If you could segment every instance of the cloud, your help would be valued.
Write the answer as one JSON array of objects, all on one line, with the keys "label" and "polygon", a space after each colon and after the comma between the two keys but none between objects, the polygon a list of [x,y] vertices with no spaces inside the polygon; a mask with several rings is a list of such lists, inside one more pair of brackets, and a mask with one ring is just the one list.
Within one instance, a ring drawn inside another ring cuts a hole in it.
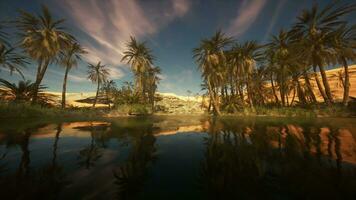
[{"label": "cloud", "polygon": [[177,18],[182,17],[189,11],[190,3],[188,0],[172,0],[149,4],[143,1],[131,0],[107,0],[103,1],[97,0],[63,0],[64,5],[70,16],[74,19],[76,26],[80,28],[83,32],[87,34],[88,38],[84,41],[80,38],[81,41],[89,53],[86,58],[90,62],[98,62],[99,60],[106,64],[113,65],[124,65],[120,61],[124,51],[126,41],[132,36],[139,38],[148,37],[155,33],[161,28]]},{"label": "cloud", "polygon": [[109,78],[112,79],[119,79],[121,78],[126,74],[119,68],[110,67],[109,70],[110,70],[110,74]]},{"label": "cloud", "polygon": [[251,25],[252,25],[259,15],[261,10],[262,10],[266,2],[266,0],[251,0],[247,1],[244,1],[240,7],[238,8],[237,15],[233,20],[230,25],[227,31],[228,34],[233,36],[237,36],[241,35],[247,31]]},{"label": "cloud", "polygon": [[[159,87],[159,91],[163,91],[168,92],[166,91],[173,92],[174,90],[174,93],[184,95],[188,89],[191,90],[196,90],[196,88],[192,88],[193,84],[194,86],[197,84],[194,84],[196,78],[195,78],[193,74],[193,70],[189,69],[184,69],[178,73],[171,75],[164,75],[164,79],[160,82]],[[196,92],[199,92],[199,87],[198,89]]]},{"label": "cloud", "polygon": [[277,21],[281,11],[286,2],[286,0],[280,0],[278,3],[278,5],[276,9],[275,10],[270,23],[266,32],[263,38],[263,41],[266,41],[270,35],[272,31],[273,27],[274,28],[276,21]]}]

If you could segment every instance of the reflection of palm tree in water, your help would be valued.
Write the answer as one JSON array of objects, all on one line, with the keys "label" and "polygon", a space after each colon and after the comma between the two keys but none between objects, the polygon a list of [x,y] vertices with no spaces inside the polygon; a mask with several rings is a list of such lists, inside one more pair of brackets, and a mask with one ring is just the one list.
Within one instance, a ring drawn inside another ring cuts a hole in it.
[{"label": "reflection of palm tree in water", "polygon": [[29,141],[31,134],[32,133],[28,130],[25,130],[21,136],[20,141],[19,140],[22,153],[21,159],[17,172],[17,180],[19,181],[23,179],[21,178],[27,177],[29,174],[30,155],[30,152],[28,148],[29,146]]},{"label": "reflection of palm tree in water", "polygon": [[[253,126],[247,125],[252,132],[248,135],[251,139],[251,143],[247,142],[245,137],[238,138],[238,143],[232,142],[238,134],[236,127],[241,125],[236,124],[230,127],[226,125],[220,127],[221,130],[210,126],[209,130],[213,130],[206,139],[206,148],[205,157],[201,165],[199,180],[200,189],[207,193],[207,197],[215,199],[236,198],[262,198],[262,193],[264,198],[283,198],[283,193],[292,198],[309,199],[326,197],[333,198],[348,198],[355,194],[353,192],[356,185],[351,180],[355,178],[355,170],[349,172],[343,171],[348,174],[342,177],[338,175],[341,170],[341,156],[340,151],[341,145],[337,130],[332,130],[332,140],[336,140],[332,144],[335,148],[336,160],[339,173],[324,165],[321,158],[323,139],[319,126],[303,125],[303,135],[299,135],[298,129],[292,130],[294,125],[277,125],[278,134],[266,131],[275,129],[266,129],[266,125],[257,124]],[[223,136],[228,132],[232,132],[232,137]],[[285,142],[281,141],[281,135],[285,135]],[[285,153],[281,153],[281,146]],[[255,191],[265,191],[260,193]]]},{"label": "reflection of palm tree in water", "polygon": [[95,162],[99,160],[100,157],[101,159],[102,153],[100,147],[96,144],[94,135],[96,132],[97,131],[95,126],[91,125],[90,129],[91,139],[91,143],[79,152],[79,156],[78,157],[80,166],[84,166],[87,169],[89,169],[95,165]]},{"label": "reflection of palm tree in water", "polygon": [[151,131],[149,131],[133,138],[131,150],[127,160],[124,164],[118,167],[118,169],[113,172],[115,179],[115,183],[117,186],[117,195],[118,199],[131,199],[137,197],[139,193],[143,187],[147,177],[148,168],[155,157],[155,144],[156,138],[152,135]]},{"label": "reflection of palm tree in water", "polygon": [[[199,189],[207,193],[207,198],[218,199],[224,199],[230,197],[244,197],[243,194],[252,194],[252,190],[259,190],[259,187],[250,187],[251,185],[258,186],[258,182],[261,174],[261,161],[258,157],[258,151],[250,144],[256,139],[251,133],[255,128],[259,129],[264,127],[255,127],[252,125],[246,126],[245,128],[235,124],[224,123],[223,128],[222,129],[216,128],[222,125],[218,122],[213,121],[211,125],[216,127],[209,127],[209,135],[205,140],[206,147],[205,157],[201,164],[201,170],[198,179],[198,183]],[[259,143],[261,147],[265,145],[264,143]]]},{"label": "reflection of palm tree in water", "polygon": [[329,162],[332,162],[333,158],[334,158],[332,150],[334,148],[335,153],[336,157],[336,164],[339,175],[341,172],[342,164],[341,166],[342,160],[342,155],[340,150],[341,146],[341,142],[339,136],[339,129],[335,128],[330,128],[330,132],[328,135],[328,145],[327,149],[329,158]]}]

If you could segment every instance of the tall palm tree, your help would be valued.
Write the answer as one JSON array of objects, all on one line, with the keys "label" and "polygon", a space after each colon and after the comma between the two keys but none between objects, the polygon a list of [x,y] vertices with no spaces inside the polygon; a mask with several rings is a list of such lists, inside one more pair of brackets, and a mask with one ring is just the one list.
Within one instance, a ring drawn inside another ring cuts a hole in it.
[{"label": "tall palm tree", "polygon": [[60,57],[60,61],[61,65],[65,67],[65,71],[63,83],[62,96],[62,100],[61,104],[63,110],[64,109],[66,104],[66,87],[68,74],[71,69],[76,66],[77,66],[78,60],[81,60],[81,55],[86,53],[86,51],[77,43],[71,43],[70,46],[63,51],[61,53]]},{"label": "tall palm tree", "polygon": [[145,42],[139,43],[134,37],[130,37],[130,41],[128,42],[126,46],[127,48],[121,60],[121,61],[125,61],[126,63],[131,65],[131,70],[133,71],[135,78],[135,89],[138,94],[141,94],[143,98],[145,98],[144,83],[144,75],[153,64],[154,57],[153,56],[151,50],[147,47]]},{"label": "tall palm tree", "polygon": [[246,85],[246,89],[249,103],[252,108],[254,108],[253,101],[253,91],[251,86],[252,80],[251,81],[251,76],[255,68],[256,68],[257,62],[261,61],[262,57],[262,55],[261,46],[255,41],[248,41],[243,44],[237,44],[232,48],[233,56],[236,55],[235,64],[238,68],[238,73],[241,77]]},{"label": "tall palm tree", "polygon": [[0,67],[2,67],[10,71],[10,73],[11,75],[14,71],[18,73],[24,78],[24,76],[22,72],[21,71],[22,68],[25,68],[28,63],[25,57],[15,51],[15,48],[11,47],[7,47],[4,45],[0,43]]},{"label": "tall palm tree", "polygon": [[93,83],[97,83],[97,88],[96,95],[94,100],[93,107],[95,107],[99,93],[100,85],[102,83],[107,79],[109,75],[109,71],[106,67],[106,65],[102,65],[100,61],[95,65],[93,64],[89,64],[87,73],[88,75],[88,79],[92,81]]},{"label": "tall palm tree", "polygon": [[[331,41],[331,32],[341,25],[346,23],[340,18],[355,9],[355,4],[350,5],[350,4],[339,5],[333,1],[332,3],[320,10],[316,4],[309,10],[304,10],[301,15],[297,18],[297,22],[291,31],[295,39],[301,41],[301,46],[302,58],[309,61],[309,64],[312,65],[315,72],[318,66],[325,90],[325,97],[323,94],[324,90],[319,83],[318,75],[315,73],[315,78],[319,89],[327,103],[332,103],[333,99],[330,88],[324,68],[325,64],[331,63],[334,55],[333,50],[329,45]],[[336,4],[339,7],[335,7]]]},{"label": "tall palm tree", "polygon": [[287,90],[287,85],[286,83],[291,74],[291,68],[296,65],[295,64],[295,56],[293,56],[293,52],[291,48],[290,39],[289,35],[286,31],[282,30],[281,30],[278,35],[279,36],[272,36],[272,38],[269,44],[268,45],[267,56],[268,56],[272,57],[272,61],[274,62],[276,68],[278,68],[274,71],[276,72],[277,80],[279,84],[281,101],[283,106],[287,105],[286,104]]},{"label": "tall palm tree", "polygon": [[16,23],[17,27],[20,32],[20,45],[31,58],[37,61],[38,64],[36,77],[34,90],[33,94],[32,103],[36,103],[38,93],[38,89],[45,74],[47,69],[48,65],[55,60],[61,50],[65,49],[74,39],[70,34],[66,32],[62,25],[64,21],[63,19],[57,20],[53,18],[49,10],[46,6],[42,6],[42,13],[39,15],[34,15],[25,11],[20,11],[20,15]]},{"label": "tall palm tree", "polygon": [[356,25],[351,26],[353,27],[342,26],[337,30],[335,32],[335,36],[332,45],[336,52],[336,57],[337,63],[339,63],[343,65],[344,69],[345,79],[343,83],[344,88],[343,99],[343,105],[346,106],[348,105],[349,97],[350,83],[349,78],[348,61],[356,61]]},{"label": "tall palm tree", "polygon": [[193,56],[197,62],[198,66],[202,73],[203,78],[207,86],[211,101],[213,106],[213,110],[214,114],[219,115],[221,114],[220,110],[218,88],[221,84],[221,83],[224,78],[224,68],[226,65],[226,57],[224,53],[225,48],[232,43],[233,39],[230,37],[225,36],[225,34],[219,31],[209,39],[204,39],[200,42],[199,47],[193,49]]}]

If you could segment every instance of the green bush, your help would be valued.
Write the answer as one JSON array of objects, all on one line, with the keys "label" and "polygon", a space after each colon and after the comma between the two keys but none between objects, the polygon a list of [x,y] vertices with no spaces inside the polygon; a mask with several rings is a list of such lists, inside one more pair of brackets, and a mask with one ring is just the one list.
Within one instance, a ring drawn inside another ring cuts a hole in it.
[{"label": "green bush", "polygon": [[63,109],[56,107],[43,107],[39,105],[31,105],[28,103],[6,103],[2,102],[0,105],[0,118],[98,118],[104,114],[101,110],[88,108],[73,108]]},{"label": "green bush", "polygon": [[141,104],[121,104],[116,106],[116,109],[119,114],[130,115],[142,115],[151,114],[152,112],[151,107],[149,105]]}]

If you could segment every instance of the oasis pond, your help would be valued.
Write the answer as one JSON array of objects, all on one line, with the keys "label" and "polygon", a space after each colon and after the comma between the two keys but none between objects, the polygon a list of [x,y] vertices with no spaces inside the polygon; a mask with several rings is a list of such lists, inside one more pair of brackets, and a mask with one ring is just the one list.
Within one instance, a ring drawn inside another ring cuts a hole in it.
[{"label": "oasis pond", "polygon": [[192,116],[154,116],[143,117],[113,118],[100,121],[34,121],[4,120],[0,122],[0,199],[219,199],[356,199],[356,118],[324,118],[314,119],[260,117],[256,118],[226,117],[216,118]]}]

